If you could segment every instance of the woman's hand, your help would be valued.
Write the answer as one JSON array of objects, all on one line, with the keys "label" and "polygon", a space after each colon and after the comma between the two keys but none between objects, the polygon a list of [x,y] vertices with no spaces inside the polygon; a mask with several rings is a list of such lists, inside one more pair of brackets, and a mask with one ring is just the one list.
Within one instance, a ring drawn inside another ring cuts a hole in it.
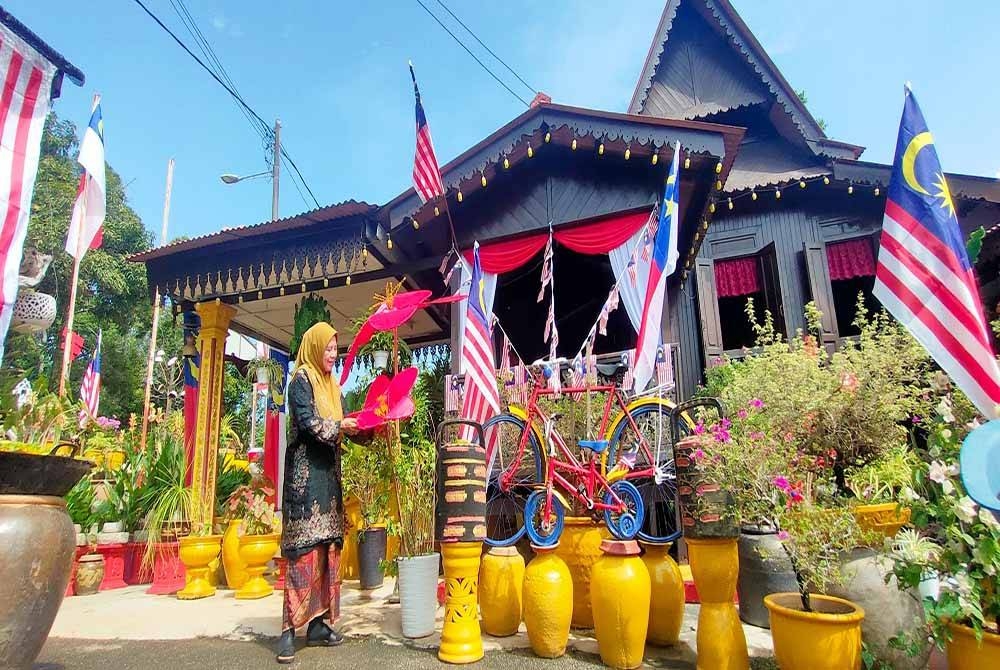
[{"label": "woman's hand", "polygon": [[351,436],[358,434],[359,430],[356,419],[352,417],[341,419],[340,428],[346,435]]}]

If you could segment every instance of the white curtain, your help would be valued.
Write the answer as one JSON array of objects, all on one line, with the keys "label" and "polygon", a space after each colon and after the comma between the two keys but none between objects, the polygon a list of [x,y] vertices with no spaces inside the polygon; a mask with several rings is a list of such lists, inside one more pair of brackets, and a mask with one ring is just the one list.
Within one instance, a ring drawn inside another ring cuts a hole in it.
[{"label": "white curtain", "polygon": [[[483,272],[484,288],[483,299],[488,318],[491,318],[496,292],[498,274]],[[467,294],[471,288],[472,268],[463,258],[461,262],[461,284],[459,292]],[[458,303],[460,323],[458,344],[460,353],[464,344],[465,323],[468,305],[467,300],[463,300]],[[464,373],[461,356],[459,356],[459,372]]]},{"label": "white curtain", "polygon": [[[609,252],[609,258],[611,262],[615,277],[618,282],[620,300],[624,305],[634,328],[637,334],[640,327],[651,261],[642,259],[642,248],[645,226],[623,244]],[[635,252],[636,268],[636,281],[634,286],[628,274],[627,269],[629,261]]]}]

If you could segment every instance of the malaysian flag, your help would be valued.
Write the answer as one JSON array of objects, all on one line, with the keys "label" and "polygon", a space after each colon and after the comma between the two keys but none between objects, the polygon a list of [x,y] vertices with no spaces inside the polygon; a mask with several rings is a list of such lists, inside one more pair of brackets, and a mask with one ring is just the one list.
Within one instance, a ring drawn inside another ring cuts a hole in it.
[{"label": "malaysian flag", "polygon": [[49,110],[52,85],[56,70],[52,63],[5,25],[0,25],[0,70],[6,83],[0,102],[0,183],[0,264],[2,270],[0,289],[0,360],[3,356],[3,345],[12,316],[18,288],[19,273],[39,158],[43,127]]},{"label": "malaysian flag", "polygon": [[893,316],[898,319],[985,416],[996,419],[1000,396],[1000,373],[993,351],[974,272],[967,255],[951,196],[927,125],[912,92],[907,87],[887,199],[873,293]]},{"label": "malaysian flag", "polygon": [[509,339],[505,331],[501,329],[502,340],[501,351],[501,357],[499,369],[501,379],[506,383],[512,378],[510,357],[512,347]]},{"label": "malaysian flag", "polygon": [[633,253],[633,257],[629,261],[626,268],[630,279],[630,283],[634,288],[637,284],[637,267],[635,259]]},{"label": "malaysian flag", "polygon": [[[471,287],[469,293],[462,352],[462,365],[465,376],[465,384],[461,418],[482,423],[502,411],[496,382],[492,340],[490,330],[491,314],[487,313],[484,300],[484,280],[479,258],[479,245],[477,241],[473,251],[474,258]],[[491,466],[495,442],[491,439],[486,446],[488,470]]]},{"label": "malaysian flag", "polygon": [[416,144],[413,174],[414,189],[423,203],[444,194],[444,188],[437,160],[433,147],[429,128],[424,111],[412,64],[409,67],[414,86],[416,102]]},{"label": "malaysian flag", "polygon": [[543,262],[541,274],[541,287],[536,302],[541,302],[544,297],[546,286],[552,285],[553,275],[553,259],[552,236],[551,233],[546,244],[543,258]]},{"label": "malaysian flag", "polygon": [[672,358],[672,353],[669,345],[664,345],[660,350],[658,354],[656,365],[657,385],[666,390],[672,389],[674,385]]},{"label": "malaysian flag", "polygon": [[579,354],[573,359],[571,370],[571,385],[574,387],[584,387],[586,382],[586,372],[582,356]]},{"label": "malaysian flag", "polygon": [[622,354],[622,361],[626,368],[623,375],[622,388],[623,391],[632,391],[634,384],[634,375],[633,366],[635,359],[635,349]]},{"label": "malaysian flag", "polygon": [[644,234],[642,248],[641,257],[644,262],[648,262],[651,258],[652,244],[652,239],[648,231]]},{"label": "malaysian flag", "polygon": [[101,380],[101,349],[102,335],[99,330],[96,347],[92,358],[85,372],[80,391],[80,399],[82,407],[79,413],[79,420],[81,427],[88,421],[97,417],[100,396]]}]

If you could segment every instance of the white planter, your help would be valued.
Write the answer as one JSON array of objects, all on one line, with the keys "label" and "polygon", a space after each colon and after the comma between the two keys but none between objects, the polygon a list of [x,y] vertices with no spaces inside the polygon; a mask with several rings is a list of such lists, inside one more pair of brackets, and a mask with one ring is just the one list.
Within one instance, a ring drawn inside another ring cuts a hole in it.
[{"label": "white planter", "polygon": [[123,522],[105,522],[101,527],[100,533],[105,534],[115,533],[119,533],[123,531]]},{"label": "white planter", "polygon": [[107,533],[103,532],[97,534],[97,545],[124,544],[129,541],[129,533],[123,531],[121,532],[115,532]]},{"label": "white planter", "polygon": [[88,545],[87,535],[79,532],[76,536],[76,546],[80,547]]},{"label": "white planter", "polygon": [[385,369],[387,368],[390,352],[380,350],[372,352],[374,368],[377,369]]},{"label": "white planter", "polygon": [[435,629],[435,617],[437,609],[437,587],[439,564],[439,554],[432,554],[407,558],[401,557],[397,558],[402,627],[402,632],[405,638],[421,638],[431,635]]},{"label": "white planter", "polygon": [[937,574],[933,572],[925,576],[919,583],[918,589],[921,599],[932,598],[933,600],[937,600],[940,589],[940,581]]}]

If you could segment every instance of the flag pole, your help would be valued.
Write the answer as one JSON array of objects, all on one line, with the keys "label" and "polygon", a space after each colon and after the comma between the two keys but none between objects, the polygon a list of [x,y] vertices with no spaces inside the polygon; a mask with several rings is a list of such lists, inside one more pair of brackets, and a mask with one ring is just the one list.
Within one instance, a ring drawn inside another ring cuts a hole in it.
[{"label": "flag pole", "polygon": [[64,329],[65,335],[63,346],[63,355],[60,373],[58,395],[64,398],[66,391],[66,383],[72,358],[71,354],[74,322],[75,305],[77,296],[77,290],[81,260],[80,248],[83,237],[83,230],[85,226],[87,198],[90,175],[86,175],[81,203],[81,214],[78,226],[71,282],[67,321]]},{"label": "flag pole", "polygon": [[[149,413],[151,398],[151,389],[156,348],[157,344],[158,324],[161,302],[160,294],[157,286],[154,295],[154,299],[149,352],[148,350],[140,444],[140,450],[145,451],[147,444]],[[168,162],[160,242],[160,246],[166,243],[172,187],[172,180],[174,165],[174,159],[170,158]]]}]

